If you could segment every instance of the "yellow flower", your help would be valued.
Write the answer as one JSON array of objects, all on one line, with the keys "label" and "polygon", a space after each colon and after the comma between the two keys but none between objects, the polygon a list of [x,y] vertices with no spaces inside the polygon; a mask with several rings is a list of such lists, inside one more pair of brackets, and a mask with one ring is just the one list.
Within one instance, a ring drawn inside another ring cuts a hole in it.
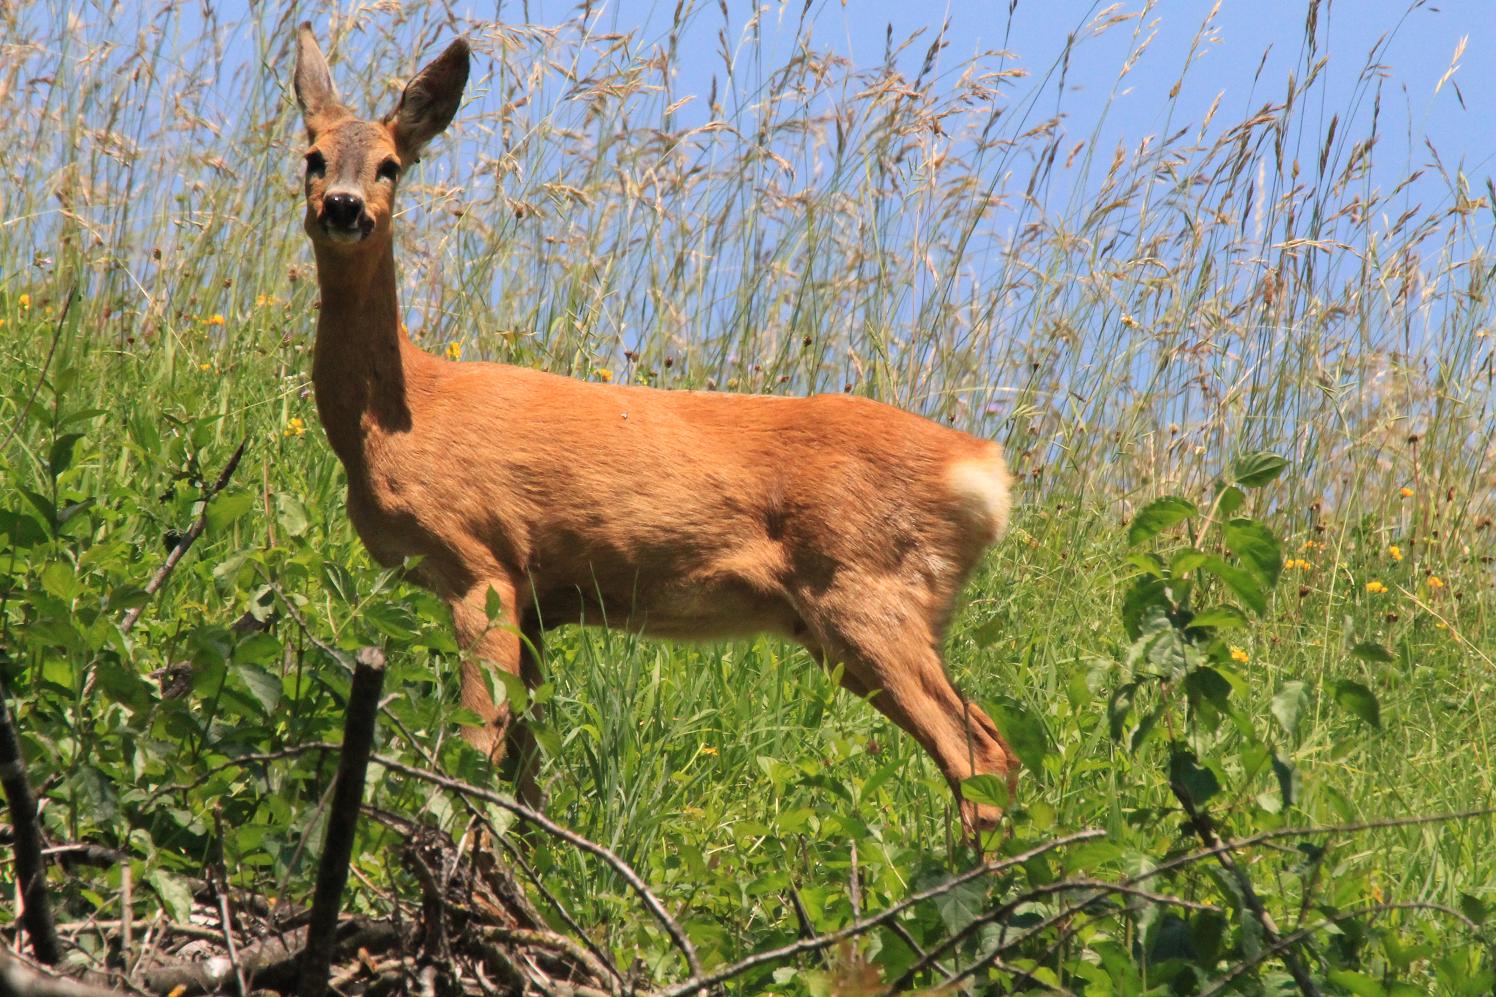
[{"label": "yellow flower", "polygon": [[268,306],[272,306],[278,304],[277,299],[272,296],[263,294],[258,294],[255,300],[255,306],[261,308]]},{"label": "yellow flower", "polygon": [[1289,570],[1308,571],[1312,569],[1312,564],[1306,560],[1290,558],[1284,562],[1284,567]]},{"label": "yellow flower", "polygon": [[460,360],[462,352],[462,343],[455,341],[449,343],[444,353],[448,359],[454,361]]},{"label": "yellow flower", "polygon": [[1430,575],[1426,581],[1430,589],[1441,589],[1445,587],[1445,583],[1438,575]]},{"label": "yellow flower", "polygon": [[23,309],[29,309],[31,305],[31,300],[30,295],[26,293],[22,293],[18,298],[19,307]]},{"label": "yellow flower", "polygon": [[199,369],[204,372],[208,372],[213,370],[214,365],[209,362],[203,362],[199,364]]},{"label": "yellow flower", "polygon": [[1250,655],[1246,650],[1238,646],[1232,645],[1229,649],[1230,656],[1233,661],[1242,664],[1250,662]]},{"label": "yellow flower", "polygon": [[1365,588],[1368,593],[1377,594],[1381,594],[1388,591],[1387,585],[1377,580],[1367,581]]},{"label": "yellow flower", "polygon": [[613,381],[613,372],[607,368],[597,368],[594,372],[596,377],[602,382],[607,383]]},{"label": "yellow flower", "polygon": [[700,749],[700,754],[715,756],[718,754],[718,750],[714,746],[703,745]]},{"label": "yellow flower", "polygon": [[283,432],[283,436],[287,438],[294,437],[299,437],[305,434],[305,423],[300,417],[293,417],[289,419]]},{"label": "yellow flower", "polygon": [[1388,546],[1387,551],[1388,555],[1395,561],[1399,562],[1403,560],[1403,553],[1400,547],[1394,544]]},{"label": "yellow flower", "polygon": [[1400,495],[1404,498],[1409,498],[1413,496],[1415,492],[1410,488],[1405,486],[1400,489]]},{"label": "yellow flower", "polygon": [[225,317],[220,313],[215,313],[204,320],[207,325],[214,326],[221,326],[225,325]]}]

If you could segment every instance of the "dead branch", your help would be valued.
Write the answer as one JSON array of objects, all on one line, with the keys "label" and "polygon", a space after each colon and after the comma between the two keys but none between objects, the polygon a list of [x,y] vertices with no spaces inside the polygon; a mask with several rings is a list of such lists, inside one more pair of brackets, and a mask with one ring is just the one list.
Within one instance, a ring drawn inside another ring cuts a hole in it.
[{"label": "dead branch", "polygon": [[[154,595],[161,587],[190,547],[206,529],[208,522],[208,506],[212,499],[227,486],[245,451],[248,441],[247,437],[241,441],[217,479],[204,493],[202,499],[203,507],[198,517],[172,549],[161,566],[146,584],[144,591],[147,596]],[[145,608],[144,603],[127,611],[120,624],[121,631],[128,634],[137,623]]]},{"label": "dead branch", "polygon": [[120,992],[82,983],[69,979],[42,974],[27,967],[0,947],[0,997],[122,997]]},{"label": "dead branch", "polygon": [[702,978],[702,969],[694,947],[681,928],[637,872],[609,849],[556,824],[543,815],[498,793],[410,765],[382,755],[373,755],[371,760],[395,772],[431,783],[460,794],[470,795],[506,810],[549,834],[601,859],[632,887],[655,918],[664,928],[687,962],[693,982]]},{"label": "dead branch", "polygon": [[45,865],[42,853],[42,838],[36,802],[31,790],[17,737],[8,706],[8,693],[0,686],[0,784],[5,794],[13,825],[16,873],[22,904],[21,918],[36,957],[42,964],[53,965],[61,959],[61,953],[50,905],[46,892]]},{"label": "dead branch", "polygon": [[859,920],[841,929],[754,954],[714,971],[711,975],[689,980],[661,991],[661,997],[682,997],[716,987],[727,980],[762,965],[779,961],[806,952],[822,949],[865,933],[893,919],[913,906],[942,895],[972,880],[997,873],[1059,848],[1105,836],[1106,832],[1100,829],[1090,829],[1053,839],[1017,855],[984,863],[933,886],[917,892],[876,914]]},{"label": "dead branch", "polygon": [[300,997],[321,997],[326,991],[332,955],[332,938],[337,925],[342,893],[346,885],[374,733],[384,675],[385,658],[375,647],[359,651],[346,710],[343,747],[327,822],[323,854],[319,867],[299,988]]}]

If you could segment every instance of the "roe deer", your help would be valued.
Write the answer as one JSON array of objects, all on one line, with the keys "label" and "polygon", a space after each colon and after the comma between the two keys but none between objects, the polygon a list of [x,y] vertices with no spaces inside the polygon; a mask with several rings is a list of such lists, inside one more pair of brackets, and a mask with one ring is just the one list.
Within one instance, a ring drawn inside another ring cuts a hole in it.
[{"label": "roe deer", "polygon": [[[962,779],[984,772],[1016,782],[1016,760],[987,714],[956,692],[945,671],[940,648],[958,591],[985,551],[1007,528],[1010,481],[999,446],[883,404],[840,395],[794,398],[730,395],[598,384],[495,363],[451,362],[416,348],[401,328],[392,235],[393,203],[402,172],[454,117],[469,73],[469,46],[459,38],[409,83],[394,110],[380,121],[360,120],[340,102],[309,24],[299,30],[294,87],[308,133],[305,228],[315,252],[321,296],[313,368],[316,403],[328,440],[347,471],[349,517],[374,559],[388,566],[419,555],[412,579],[448,601],[463,648],[462,703],[486,721],[464,735],[496,761],[506,747],[533,757],[522,726],[491,700],[480,667],[496,666],[533,684],[539,677],[520,634],[537,647],[542,629],[569,622],[600,622],[667,637],[710,638],[767,632],[792,638],[825,663],[842,663],[841,684],[914,736],[934,759],[958,798]],[[963,801],[960,814],[968,834],[994,828],[1002,814],[996,806]],[[487,610],[490,589],[499,594],[508,627],[493,626]],[[519,790],[534,802],[533,764],[522,763]]]}]

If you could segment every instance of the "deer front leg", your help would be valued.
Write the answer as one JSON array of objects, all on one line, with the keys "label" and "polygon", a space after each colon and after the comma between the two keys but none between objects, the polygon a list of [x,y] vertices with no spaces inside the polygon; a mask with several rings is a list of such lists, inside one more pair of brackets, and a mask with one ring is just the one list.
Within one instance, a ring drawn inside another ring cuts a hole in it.
[{"label": "deer front leg", "polygon": [[[492,579],[482,582],[451,602],[455,629],[466,654],[462,663],[460,703],[481,718],[483,724],[463,727],[463,737],[496,764],[508,758],[513,765],[516,793],[524,804],[538,809],[542,802],[537,780],[538,758],[534,738],[521,718],[514,717],[509,702],[494,704],[483,669],[496,668],[521,679],[531,688],[540,680],[538,666],[516,627],[516,587],[508,579]],[[490,590],[498,594],[502,616],[491,620],[488,612]],[[532,645],[538,648],[539,632],[525,631]]]}]

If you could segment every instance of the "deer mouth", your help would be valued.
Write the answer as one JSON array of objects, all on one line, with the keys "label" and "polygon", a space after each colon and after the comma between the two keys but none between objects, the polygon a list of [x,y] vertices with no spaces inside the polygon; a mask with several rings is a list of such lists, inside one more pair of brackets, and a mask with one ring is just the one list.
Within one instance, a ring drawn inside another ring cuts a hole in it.
[{"label": "deer mouth", "polygon": [[324,216],[321,220],[321,229],[330,241],[340,243],[355,243],[367,238],[373,229],[373,221],[366,216],[362,216],[352,224],[339,224]]}]

